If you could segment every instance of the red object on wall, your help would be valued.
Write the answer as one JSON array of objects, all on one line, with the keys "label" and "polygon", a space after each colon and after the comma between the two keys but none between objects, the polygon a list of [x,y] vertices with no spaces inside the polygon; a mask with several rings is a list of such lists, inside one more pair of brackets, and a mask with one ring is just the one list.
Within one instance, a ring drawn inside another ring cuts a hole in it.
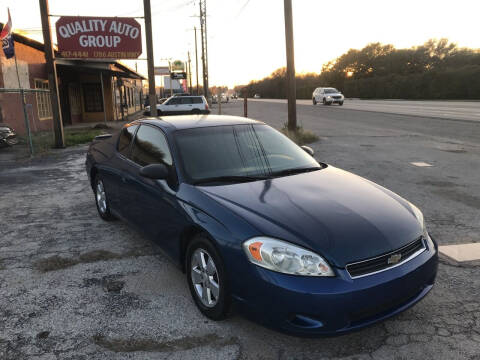
[{"label": "red object on wall", "polygon": [[62,16],[56,23],[56,29],[58,48],[61,57],[67,58],[84,59],[131,59],[138,58],[142,52],[141,27],[139,23],[133,18],[121,17],[88,17]]}]

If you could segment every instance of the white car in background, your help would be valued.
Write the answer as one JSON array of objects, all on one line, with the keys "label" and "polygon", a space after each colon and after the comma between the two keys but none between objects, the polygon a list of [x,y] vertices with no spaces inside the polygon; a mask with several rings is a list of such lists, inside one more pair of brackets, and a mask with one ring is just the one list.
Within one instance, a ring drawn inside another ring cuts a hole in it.
[{"label": "white car in background", "polygon": [[344,102],[344,97],[341,92],[334,88],[327,88],[320,87],[315,89],[312,95],[312,101],[314,105],[321,102],[325,105],[330,105],[336,103],[341,106]]},{"label": "white car in background", "polygon": [[[173,115],[196,114],[209,114],[210,112],[207,101],[204,96],[173,96],[164,101],[162,104],[157,104],[157,116],[168,115]],[[147,106],[143,115],[150,116],[150,106]]]}]

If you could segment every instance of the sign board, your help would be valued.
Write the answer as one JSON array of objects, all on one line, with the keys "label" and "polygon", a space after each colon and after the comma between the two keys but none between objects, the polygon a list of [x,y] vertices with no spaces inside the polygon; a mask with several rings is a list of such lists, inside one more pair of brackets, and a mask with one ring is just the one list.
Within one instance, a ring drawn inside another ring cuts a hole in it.
[{"label": "sign board", "polygon": [[181,71],[181,72],[185,71],[185,65],[183,61],[179,60],[176,60],[171,63],[171,71]]},{"label": "sign board", "polygon": [[139,57],[142,52],[141,27],[139,23],[133,18],[121,17],[88,17],[62,16],[56,23],[56,29],[58,48],[61,57],[68,58],[113,59],[134,59]]},{"label": "sign board", "polygon": [[154,67],[154,75],[170,75],[169,67],[167,66],[158,66]]},{"label": "sign board", "polygon": [[186,73],[184,72],[172,72],[170,75],[171,78],[174,79],[186,79]]}]

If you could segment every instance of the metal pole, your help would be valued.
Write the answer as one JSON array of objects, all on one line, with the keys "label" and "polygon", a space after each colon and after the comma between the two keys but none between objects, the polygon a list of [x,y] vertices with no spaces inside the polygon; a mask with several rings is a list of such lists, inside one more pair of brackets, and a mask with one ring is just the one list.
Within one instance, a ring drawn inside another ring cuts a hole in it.
[{"label": "metal pole", "polygon": [[196,95],[199,95],[199,91],[198,70],[198,60],[197,43],[197,31],[196,27],[194,27],[195,39],[195,53],[196,71]]},{"label": "metal pole", "polygon": [[25,97],[24,99],[25,94],[23,89],[21,89],[20,92],[23,110],[25,123],[26,128],[29,141],[29,147],[31,156],[35,155],[34,154],[34,150],[33,146],[32,139],[29,122],[28,115],[26,110]]},{"label": "metal pole", "polygon": [[206,0],[203,0],[203,7],[204,27],[205,47],[205,68],[206,88],[206,95],[208,98],[209,86],[209,81],[208,60],[208,51],[207,30],[207,19],[206,4]]},{"label": "metal pole", "polygon": [[297,127],[296,110],[296,90],[295,75],[294,52],[293,26],[292,13],[292,4],[291,0],[284,0],[285,27],[286,47],[287,69],[287,87],[288,109],[288,129],[291,131],[296,131]]},{"label": "metal pole", "polygon": [[217,95],[219,108],[218,109],[218,114],[221,115],[221,108],[222,104],[221,106],[222,101],[221,90],[217,90]]},{"label": "metal pole", "polygon": [[104,117],[104,122],[106,126],[107,124],[106,110],[105,105],[104,90],[103,75],[101,71],[100,73],[100,80],[101,86],[102,98],[102,102]]},{"label": "metal pole", "polygon": [[63,127],[60,105],[57,73],[54,58],[54,53],[53,44],[51,36],[48,0],[39,0],[43,36],[46,62],[49,85],[53,120],[55,144],[56,149],[65,147]]},{"label": "metal pole", "polygon": [[148,70],[149,92],[149,96],[150,112],[151,116],[157,116],[156,98],[155,87],[154,63],[153,48],[152,32],[151,11],[150,0],[144,0],[144,6],[145,28],[146,36],[147,56]]},{"label": "metal pole", "polygon": [[188,71],[189,77],[188,75],[189,83],[190,95],[192,95],[192,83],[191,66],[191,62],[190,53],[188,50]]}]

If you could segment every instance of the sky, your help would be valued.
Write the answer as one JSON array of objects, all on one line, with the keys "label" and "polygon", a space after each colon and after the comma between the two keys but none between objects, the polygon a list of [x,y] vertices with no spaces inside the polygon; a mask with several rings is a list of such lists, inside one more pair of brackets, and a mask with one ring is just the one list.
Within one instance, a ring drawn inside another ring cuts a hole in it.
[{"label": "sky", "polygon": [[[320,72],[323,64],[340,56],[351,48],[361,48],[372,42],[391,44],[400,49],[422,44],[430,38],[446,38],[462,47],[480,49],[480,37],[478,33],[478,18],[480,11],[480,0],[413,0],[344,0],[340,1],[324,0],[292,0],[296,72]],[[207,24],[209,71],[210,85],[226,85],[231,87],[267,76],[277,69],[286,66],[284,15],[283,0],[207,0]],[[194,26],[199,27],[199,0],[151,0],[155,66],[167,65],[167,59],[186,60],[190,51],[195,84],[195,63]],[[143,0],[49,0],[50,13],[54,15],[105,16],[143,16]],[[7,22],[7,7],[10,8],[14,31],[20,30],[26,35],[42,41],[39,5],[38,0],[0,0],[0,22]],[[146,48],[144,42],[143,47],[144,52],[137,61],[122,61],[128,65],[147,75]],[[200,66],[200,40],[198,50]],[[57,18],[52,16],[52,26]],[[144,19],[137,19],[143,25]]]}]

